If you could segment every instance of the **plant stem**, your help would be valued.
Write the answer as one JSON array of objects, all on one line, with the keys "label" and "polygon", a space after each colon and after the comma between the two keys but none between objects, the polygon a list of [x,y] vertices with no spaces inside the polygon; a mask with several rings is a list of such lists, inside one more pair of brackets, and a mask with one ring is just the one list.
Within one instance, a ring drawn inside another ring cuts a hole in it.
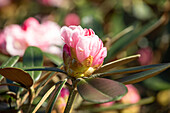
[{"label": "plant stem", "polygon": [[29,100],[28,104],[29,104],[27,112],[28,113],[30,112],[33,100],[35,92],[34,93],[34,89],[35,88],[31,87],[27,90],[29,90]]},{"label": "plant stem", "polygon": [[69,113],[73,104],[75,98],[77,93],[77,89],[76,91],[75,89],[77,85],[77,82],[75,80],[75,84],[73,81],[73,87],[70,92],[69,96],[66,107],[65,108],[64,113]]}]

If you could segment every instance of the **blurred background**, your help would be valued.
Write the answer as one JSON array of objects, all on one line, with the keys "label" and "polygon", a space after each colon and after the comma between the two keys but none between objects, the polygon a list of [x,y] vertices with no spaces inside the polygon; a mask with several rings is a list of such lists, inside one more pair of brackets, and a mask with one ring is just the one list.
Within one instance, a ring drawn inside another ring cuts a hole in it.
[{"label": "blurred background", "polygon": [[[39,21],[39,23],[43,23],[45,21],[51,21],[55,22],[59,26],[80,25],[84,28],[92,28],[99,37],[103,40],[105,45],[109,51],[108,56],[105,62],[112,61],[120,58],[139,53],[141,56],[138,60],[130,63],[119,68],[143,65],[147,65],[161,63],[165,63],[170,62],[170,24],[169,20],[170,12],[170,0],[0,0],[0,33],[4,32],[6,27],[15,24],[23,26],[24,21],[30,17],[33,17]],[[169,69],[155,77],[151,78],[139,83],[133,85],[138,89],[141,98],[150,97],[154,97],[154,100],[148,104],[143,104],[137,112],[144,113],[170,113],[170,69]],[[0,64],[6,59],[11,56],[11,54],[4,52],[1,47]],[[124,41],[120,38],[129,33],[133,34],[130,37],[129,41]],[[2,36],[0,36],[0,46],[4,46],[3,45]],[[129,110],[123,112],[127,113],[132,112]],[[48,32],[48,28],[47,30],[43,32]],[[120,39],[123,41],[118,41]],[[113,111],[109,112],[113,113]]]}]

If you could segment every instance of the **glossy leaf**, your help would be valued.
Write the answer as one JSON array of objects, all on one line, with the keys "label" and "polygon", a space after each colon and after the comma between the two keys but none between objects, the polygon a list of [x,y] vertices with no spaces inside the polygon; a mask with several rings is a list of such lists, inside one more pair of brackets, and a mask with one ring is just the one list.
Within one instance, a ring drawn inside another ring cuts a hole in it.
[{"label": "glossy leaf", "polygon": [[170,67],[170,63],[166,63],[168,64],[164,64],[160,66],[153,68],[153,69],[138,73],[125,77],[118,79],[117,81],[121,82],[125,84],[131,84],[139,82],[154,76],[169,68]]},{"label": "glossy leaf", "polygon": [[48,60],[51,60],[54,64],[58,65],[57,66],[62,64],[63,62],[62,58],[60,58],[57,56],[56,55],[44,52],[43,54],[48,58],[50,59]]},{"label": "glossy leaf", "polygon": [[5,62],[0,66],[1,68],[8,67],[12,67],[16,64],[19,59],[19,56],[13,56],[11,57]]},{"label": "glossy leaf", "polygon": [[[43,53],[39,48],[30,46],[30,47],[27,48],[24,54],[23,59],[23,66],[25,67],[29,67],[42,66],[43,64]],[[41,71],[30,71],[32,72],[27,72],[30,74],[34,81],[38,80],[41,74]]]},{"label": "glossy leaf", "polygon": [[46,109],[46,113],[51,113],[52,111],[52,109],[61,91],[61,90],[67,81],[67,79],[65,79],[59,86],[59,87],[54,90],[52,96],[49,100],[48,105]]},{"label": "glossy leaf", "polygon": [[33,81],[30,75],[26,72],[18,68],[6,67],[8,68],[4,68],[0,69],[0,74],[6,78],[13,81],[18,83],[27,88],[31,87],[33,83]]},{"label": "glossy leaf", "polygon": [[140,57],[139,53],[138,55],[135,55],[127,57],[117,60],[116,60],[112,62],[110,62],[104,65],[99,69],[94,72],[95,73],[105,72],[115,67],[128,63],[134,60],[135,60]]},{"label": "glossy leaf", "polygon": [[118,100],[122,98],[127,92],[127,88],[122,84],[118,82],[111,80],[103,78],[94,78],[90,79],[83,79],[78,83],[77,88],[78,91],[82,98],[86,100],[87,101],[93,102],[96,103],[104,103],[106,102]]}]

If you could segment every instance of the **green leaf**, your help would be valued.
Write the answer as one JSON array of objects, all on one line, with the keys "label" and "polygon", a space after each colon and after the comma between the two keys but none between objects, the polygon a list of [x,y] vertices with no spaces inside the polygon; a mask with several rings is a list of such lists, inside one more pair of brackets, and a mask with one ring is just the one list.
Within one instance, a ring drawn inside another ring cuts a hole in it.
[{"label": "green leaf", "polygon": [[134,60],[135,60],[141,56],[138,54],[136,55],[134,55],[127,57],[117,60],[116,60],[112,62],[110,62],[104,65],[99,69],[94,72],[94,75],[96,73],[105,72],[115,67],[128,63]]},{"label": "green leaf", "polygon": [[89,79],[80,79],[82,80],[78,83],[77,88],[78,91],[82,98],[86,100],[87,101],[97,103],[103,103],[107,102],[114,101],[121,99],[127,92],[127,88],[122,84],[118,82],[111,80],[103,78],[93,78]]},{"label": "green leaf", "polygon": [[170,67],[170,63],[166,63],[168,64],[164,64],[160,66],[158,66],[152,69],[142,72],[138,73],[128,76],[118,79],[116,80],[123,83],[124,84],[131,84],[139,82],[154,76],[162,72]]},{"label": "green leaf", "polygon": [[152,65],[140,66],[134,67],[123,69],[115,70],[102,73],[103,72],[95,74],[91,76],[91,78],[98,77],[113,76],[123,74],[133,73],[149,70],[159,66],[163,65],[165,64],[156,64]]},{"label": "green leaf", "polygon": [[[23,59],[23,66],[25,67],[29,67],[42,66],[43,64],[43,53],[39,48],[30,46],[30,47],[27,48],[24,54]],[[33,72],[29,72],[29,73],[33,79],[35,81],[39,79],[41,74],[41,71],[31,71]]]},{"label": "green leaf", "polygon": [[67,77],[59,86],[59,87],[54,90],[52,96],[49,100],[48,105],[46,109],[46,113],[51,113],[52,111],[52,109],[61,91],[61,90],[67,81]]},{"label": "green leaf", "polygon": [[62,64],[63,62],[63,60],[57,56],[56,55],[45,52],[42,53],[45,55],[48,59],[49,57],[49,61],[50,59],[54,64],[58,65],[57,66]]},{"label": "green leaf", "polygon": [[32,86],[33,82],[33,81],[30,75],[26,72],[18,68],[6,67],[8,68],[4,68],[0,69],[0,74],[6,78],[13,81],[18,83],[25,87],[26,88],[28,88]]},{"label": "green leaf", "polygon": [[0,68],[8,67],[12,67],[16,64],[19,59],[19,56],[13,56],[11,57],[5,62],[0,66]]}]

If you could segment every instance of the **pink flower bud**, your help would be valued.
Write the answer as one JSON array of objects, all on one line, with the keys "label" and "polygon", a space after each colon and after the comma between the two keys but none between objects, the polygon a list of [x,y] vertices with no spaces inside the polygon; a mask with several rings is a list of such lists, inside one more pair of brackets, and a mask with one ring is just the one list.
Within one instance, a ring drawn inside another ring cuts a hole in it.
[{"label": "pink flower bud", "polygon": [[64,21],[66,26],[75,25],[76,25],[76,26],[80,24],[80,19],[78,15],[74,13],[70,13],[72,14],[69,14],[66,16]]},{"label": "pink flower bud", "polygon": [[148,65],[152,63],[153,55],[152,49],[148,47],[147,48],[143,48],[138,51],[138,53],[142,56],[140,57],[139,58],[138,60],[141,65]]},{"label": "pink flower bud", "polygon": [[38,20],[34,19],[36,18],[31,17],[29,18],[28,19],[24,21],[22,28],[23,30],[27,30],[29,28],[35,28],[39,26],[39,24]]},{"label": "pink flower bud", "polygon": [[132,103],[130,104],[136,103],[140,100],[140,96],[137,89],[132,85],[126,85],[127,89],[128,87],[128,92],[121,100],[121,102],[126,103]]},{"label": "pink flower bud", "polygon": [[63,50],[63,54],[64,64],[65,69],[70,76],[78,77],[87,77],[89,76],[97,69],[102,65],[104,59],[107,55],[107,51],[106,47],[103,47],[103,43],[101,40],[95,33],[92,29],[84,29],[80,26],[71,26],[67,27],[65,26],[61,28],[61,34],[62,38],[66,44],[65,45]]}]

